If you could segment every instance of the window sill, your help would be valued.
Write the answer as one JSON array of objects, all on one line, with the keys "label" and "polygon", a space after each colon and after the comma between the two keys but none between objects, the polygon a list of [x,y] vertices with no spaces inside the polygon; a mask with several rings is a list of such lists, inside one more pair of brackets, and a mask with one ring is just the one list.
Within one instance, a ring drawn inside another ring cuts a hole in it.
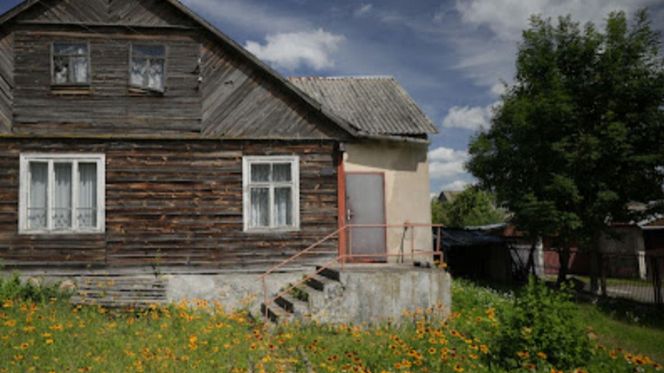
[{"label": "window sill", "polygon": [[290,228],[249,228],[244,230],[244,234],[258,234],[263,235],[278,234],[293,233],[297,233],[301,231],[300,227],[292,227]]},{"label": "window sill", "polygon": [[90,84],[51,84],[51,94],[56,95],[62,95],[81,96],[92,95],[92,89]]},{"label": "window sill", "polygon": [[96,235],[101,236],[106,233],[103,231],[43,231],[29,231],[19,231],[18,234],[22,236],[33,236],[56,237],[83,236],[92,236]]},{"label": "window sill", "polygon": [[130,86],[128,90],[130,96],[136,96],[141,97],[145,96],[154,97],[161,97],[165,95],[165,91],[161,91],[143,88]]}]

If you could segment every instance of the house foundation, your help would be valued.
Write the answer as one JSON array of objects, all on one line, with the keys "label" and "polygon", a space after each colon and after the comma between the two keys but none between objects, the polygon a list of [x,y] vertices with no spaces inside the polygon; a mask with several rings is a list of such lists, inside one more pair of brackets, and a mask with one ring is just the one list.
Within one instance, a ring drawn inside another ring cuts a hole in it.
[{"label": "house foundation", "polygon": [[[349,265],[343,268],[331,269],[323,273],[333,273],[332,279],[316,276],[319,280],[297,283],[317,270],[312,267],[293,268],[283,272],[270,274],[265,282],[269,303],[273,308],[283,304],[274,300],[285,289],[295,284],[302,294],[307,294],[307,300],[287,300],[291,303],[289,315],[303,322],[370,324],[398,320],[407,312],[414,312],[432,309],[439,316],[446,316],[451,310],[451,277],[445,270],[391,264]],[[187,271],[177,270],[117,269],[113,271],[102,270],[68,271],[27,270],[20,273],[21,280],[35,284],[50,284],[59,283],[74,290],[74,302],[110,306],[146,306],[153,303],[174,303],[204,300],[221,304],[226,311],[247,310],[257,316],[261,316],[261,305],[265,300],[263,286],[259,273],[224,271]],[[10,272],[4,271],[0,275],[9,276]]]}]

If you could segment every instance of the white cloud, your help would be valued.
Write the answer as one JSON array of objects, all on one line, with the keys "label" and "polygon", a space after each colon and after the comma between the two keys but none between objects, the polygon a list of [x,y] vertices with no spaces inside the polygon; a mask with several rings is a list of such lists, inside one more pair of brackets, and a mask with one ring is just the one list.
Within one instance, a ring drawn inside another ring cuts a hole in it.
[{"label": "white cloud", "polygon": [[508,41],[516,41],[520,40],[522,30],[528,26],[530,15],[539,14],[545,17],[554,18],[571,14],[574,19],[584,23],[590,21],[600,26],[610,12],[620,10],[630,13],[642,7],[656,3],[660,0],[532,0],[528,1],[512,0],[458,0],[455,7],[461,15],[463,21],[468,24],[478,26],[483,26],[491,30],[498,39]]},{"label": "white cloud", "polygon": [[462,180],[456,180],[454,181],[443,185],[441,190],[448,191],[462,191],[472,183]]},{"label": "white cloud", "polygon": [[469,157],[467,151],[463,150],[457,150],[441,146],[433,150],[429,151],[428,155],[429,161],[443,161],[447,162],[461,160],[465,160]]},{"label": "white cloud", "polygon": [[476,131],[482,129],[488,129],[490,126],[493,104],[485,107],[477,106],[473,107],[467,106],[454,106],[450,108],[446,116],[443,120],[442,125],[445,128],[458,128]]},{"label": "white cloud", "polygon": [[433,150],[428,153],[429,159],[429,171],[431,179],[438,179],[450,177],[466,173],[465,172],[465,163],[468,158],[468,153],[464,150],[457,150],[441,146]]},{"label": "white cloud", "polygon": [[506,92],[506,87],[505,83],[501,82],[500,82],[493,85],[490,90],[491,94],[497,97],[501,96],[502,95]]},{"label": "white cloud", "polygon": [[365,15],[371,11],[373,7],[373,4],[369,3],[365,4],[361,4],[361,6],[356,9],[353,14],[356,17],[360,17]]},{"label": "white cloud", "polygon": [[429,167],[430,177],[433,179],[440,179],[440,178],[453,176],[465,173],[464,161],[457,161],[453,162],[430,162]]},{"label": "white cloud", "polygon": [[[537,14],[554,19],[571,13],[574,20],[583,24],[590,21],[602,28],[606,18],[611,11],[624,11],[631,16],[637,9],[660,3],[661,0],[530,0],[457,0],[453,9],[442,7],[433,19],[443,23],[457,16],[461,21],[461,33],[464,37],[456,36],[450,39],[455,44],[458,57],[456,68],[462,71],[478,85],[492,88],[491,92],[495,95],[495,85],[500,79],[510,82],[514,74],[514,62],[517,44],[521,39],[521,32],[528,27],[531,15]],[[655,13],[653,19],[662,18],[662,14]]]},{"label": "white cloud", "polygon": [[337,51],[341,43],[345,40],[344,36],[331,33],[320,28],[316,30],[273,34],[266,35],[266,43],[263,45],[254,41],[247,41],[244,47],[261,59],[265,61],[286,69],[293,70],[297,68],[306,66],[316,70],[320,70],[333,67],[334,65],[332,54]]}]

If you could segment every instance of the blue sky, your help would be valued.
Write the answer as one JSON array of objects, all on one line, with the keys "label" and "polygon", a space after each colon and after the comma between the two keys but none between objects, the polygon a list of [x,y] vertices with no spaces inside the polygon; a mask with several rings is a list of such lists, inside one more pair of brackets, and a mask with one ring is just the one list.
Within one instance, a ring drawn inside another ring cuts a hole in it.
[{"label": "blue sky", "polygon": [[[468,143],[474,133],[482,127],[488,126],[492,106],[499,103],[503,82],[509,84],[514,72],[514,57],[517,44],[531,14],[539,14],[549,17],[571,14],[575,20],[601,24],[610,11],[622,10],[631,15],[639,8],[649,7],[654,25],[661,30],[664,26],[664,3],[660,0],[501,0],[374,0],[181,0],[187,5],[286,76],[318,75],[322,76],[389,75],[396,77],[441,131],[431,139],[430,154],[431,192],[447,189],[460,189],[474,179],[463,170]],[[1,0],[0,13],[17,4],[19,0]]]}]

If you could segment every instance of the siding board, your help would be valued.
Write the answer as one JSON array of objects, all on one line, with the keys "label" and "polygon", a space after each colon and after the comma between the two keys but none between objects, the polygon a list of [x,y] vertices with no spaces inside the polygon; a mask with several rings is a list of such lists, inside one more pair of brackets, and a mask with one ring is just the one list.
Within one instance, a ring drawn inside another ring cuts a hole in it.
[{"label": "siding board", "polygon": [[[276,264],[337,229],[337,190],[336,175],[320,172],[324,169],[334,169],[335,147],[333,142],[305,141],[301,142],[249,141],[175,141],[21,140],[0,140],[0,229],[0,262],[9,267],[39,266],[44,267],[89,266],[111,267],[152,265],[173,266],[185,265],[227,269],[262,268]],[[106,233],[99,235],[34,236],[18,234],[18,167],[20,152],[100,152],[106,154]],[[242,155],[300,155],[300,190],[301,228],[299,232],[269,234],[248,234],[243,232],[242,197]],[[336,251],[336,242],[330,241],[320,247],[321,251]],[[310,263],[330,255],[307,256]]]},{"label": "siding board", "polygon": [[201,97],[198,88],[198,76],[195,72],[200,49],[192,34],[184,41],[181,35],[174,39],[164,36],[153,35],[152,42],[166,44],[168,51],[168,60],[166,90],[163,96],[134,97],[129,95],[129,46],[132,40],[131,35],[114,39],[94,39],[90,41],[92,77],[89,94],[79,95],[56,95],[51,88],[50,55],[50,46],[53,41],[74,39],[53,35],[47,31],[40,32],[16,31],[15,48],[17,59],[15,78],[16,86],[14,93],[14,132],[52,133],[54,123],[59,131],[94,134],[119,132],[142,133],[157,135],[162,132],[201,133]]},{"label": "siding board", "polygon": [[12,112],[13,92],[14,80],[13,76],[14,64],[13,39],[13,34],[5,30],[0,30],[0,133],[11,131],[12,123]]}]

